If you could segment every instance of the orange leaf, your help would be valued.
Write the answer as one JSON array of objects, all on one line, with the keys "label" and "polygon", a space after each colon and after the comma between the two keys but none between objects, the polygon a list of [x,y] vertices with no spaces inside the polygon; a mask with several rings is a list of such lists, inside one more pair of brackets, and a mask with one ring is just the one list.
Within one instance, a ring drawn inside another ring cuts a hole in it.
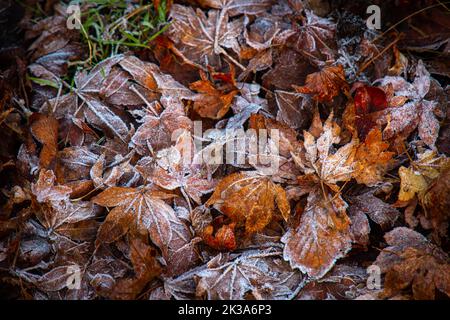
[{"label": "orange leaf", "polygon": [[41,168],[48,168],[53,165],[56,158],[57,151],[58,135],[58,122],[53,116],[49,116],[36,113],[32,115],[31,120],[32,122],[31,127],[31,131],[33,135],[43,146],[40,155],[40,164]]},{"label": "orange leaf", "polygon": [[342,89],[345,92],[349,90],[348,85],[345,79],[344,69],[342,65],[338,65],[336,66],[332,66],[326,67],[322,70],[318,72],[314,73],[308,75],[306,79],[306,84],[303,86],[294,86],[297,92],[305,94],[314,94],[314,99],[320,102],[331,102],[333,98],[337,96]]},{"label": "orange leaf", "polygon": [[229,111],[233,98],[238,92],[235,86],[228,83],[229,82],[228,78],[235,79],[233,74],[225,78],[224,74],[215,74],[218,79],[225,79],[228,81],[222,88],[209,80],[204,72],[200,72],[201,79],[191,84],[189,88],[200,93],[199,97],[194,101],[194,110],[202,117],[214,119],[220,119]]},{"label": "orange leaf", "polygon": [[206,244],[215,249],[220,250],[227,250],[231,251],[235,250],[237,246],[234,231],[235,225],[233,222],[232,224],[226,225],[221,226],[217,232],[213,236],[214,228],[212,225],[207,226],[203,231],[202,236]]},{"label": "orange leaf", "polygon": [[210,206],[212,205],[222,212],[234,222],[235,222],[237,227],[244,226],[247,234],[251,234],[262,230],[270,223],[276,214],[281,215],[286,221],[290,214],[290,207],[284,189],[274,183],[267,177],[258,175],[253,172],[242,172],[232,174],[224,178],[217,186],[213,194],[205,205]]},{"label": "orange leaf", "polygon": [[369,133],[363,143],[358,146],[355,157],[356,164],[355,167],[354,176],[359,184],[367,184],[367,186],[372,186],[382,181],[383,175],[391,162],[394,152],[390,152],[386,151],[390,145],[383,141],[380,129],[374,128]]}]

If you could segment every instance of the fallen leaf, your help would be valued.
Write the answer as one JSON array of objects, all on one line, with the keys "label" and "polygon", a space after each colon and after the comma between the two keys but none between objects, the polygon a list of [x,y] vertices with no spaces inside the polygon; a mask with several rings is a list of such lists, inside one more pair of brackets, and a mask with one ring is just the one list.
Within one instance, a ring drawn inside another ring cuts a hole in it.
[{"label": "fallen leaf", "polygon": [[324,67],[321,71],[314,73],[308,75],[304,86],[295,86],[294,84],[294,89],[298,92],[304,94],[313,94],[314,99],[320,102],[331,102],[333,98],[337,96],[341,90],[342,91],[346,92],[349,90],[348,85],[345,79],[344,69],[342,65],[335,66]]},{"label": "fallen leaf", "polygon": [[216,300],[239,300],[251,297],[254,299],[285,299],[289,297],[293,294],[294,286],[302,280],[301,275],[289,269],[281,260],[280,251],[276,250],[256,251],[250,251],[243,254],[230,261],[217,265],[210,261],[209,266],[195,274],[199,279],[196,289],[196,296]]},{"label": "fallen leaf", "polygon": [[401,180],[399,196],[398,197],[399,201],[409,201],[417,194],[421,198],[428,187],[430,182],[437,178],[439,175],[441,170],[447,167],[449,163],[448,157],[440,156],[438,158],[436,152],[431,150],[424,150],[423,152],[418,154],[418,159],[412,162],[411,166],[407,168],[403,166],[399,168],[399,175]]},{"label": "fallen leaf", "polygon": [[373,186],[383,181],[383,176],[392,162],[393,152],[386,151],[390,145],[382,140],[382,133],[378,128],[374,128],[367,134],[365,141],[358,146],[355,156],[355,169],[353,176],[359,184],[364,184],[368,186]]},{"label": "fallen leaf", "polygon": [[448,256],[439,248],[432,244],[424,237],[420,234],[410,229],[403,227],[399,227],[386,234],[385,239],[389,246],[380,253],[374,264],[380,267],[385,276],[383,296],[390,297],[403,290],[411,287],[414,299],[422,300],[435,299],[435,289],[436,289],[450,296],[450,264]]},{"label": "fallen leaf", "polygon": [[[190,89],[199,93],[199,95],[194,102],[194,110],[202,117],[214,119],[221,119],[230,109],[233,99],[238,92],[237,88],[233,85],[227,85],[222,88],[217,86],[209,80],[204,72],[200,72],[201,79],[191,84]],[[233,79],[235,72],[231,71]]]},{"label": "fallen leaf", "polygon": [[132,136],[131,141],[139,153],[143,155],[150,154],[171,146],[172,143],[176,141],[177,136],[184,130],[191,131],[193,127],[192,121],[187,117],[182,104],[175,99],[168,98],[160,100],[166,109],[159,115],[148,114],[142,119],[143,123],[136,131],[136,133]]},{"label": "fallen leaf", "polygon": [[[337,259],[344,257],[351,248],[352,239],[350,232],[350,221],[345,212],[345,202],[338,198],[333,202],[328,204],[324,202],[323,195],[317,191],[309,194],[306,208],[300,218],[299,226],[295,229],[291,228],[284,234],[281,240],[285,245],[283,256],[285,260],[290,262],[291,267],[296,268],[314,278],[321,278],[332,268]],[[339,207],[334,204],[338,203]]]},{"label": "fallen leaf", "polygon": [[33,135],[43,146],[40,155],[40,167],[50,169],[48,168],[54,167],[56,159],[58,148],[58,121],[53,117],[35,113],[32,117],[31,131]]},{"label": "fallen leaf", "polygon": [[220,55],[224,55],[229,58],[230,56],[226,49],[231,49],[234,53],[239,54],[240,50],[240,46],[237,39],[242,29],[242,19],[236,19],[229,22],[229,16],[226,10],[220,11],[210,9],[207,16],[201,9],[194,10],[193,8],[175,4],[171,10],[170,17],[174,20],[169,31],[169,38],[174,42],[177,49],[177,53],[185,60],[195,65],[202,66],[210,65],[218,69],[221,65]]},{"label": "fallen leaf", "polygon": [[119,279],[114,285],[109,295],[114,299],[127,299],[125,300],[135,299],[142,291],[149,281],[150,281],[161,273],[161,268],[156,259],[156,251],[150,246],[141,240],[139,239],[132,239],[130,242],[130,259],[133,265],[135,276],[133,277]]},{"label": "fallen leaf", "polygon": [[384,230],[391,228],[395,225],[394,224],[400,215],[400,212],[391,205],[378,198],[374,196],[373,192],[368,192],[351,198],[351,204],[349,208],[349,213],[357,211],[362,213],[366,215],[373,221],[377,224]]},{"label": "fallen leaf", "polygon": [[251,234],[260,231],[270,223],[277,214],[287,220],[290,214],[290,207],[284,189],[280,186],[274,183],[267,177],[258,175],[254,172],[243,172],[229,175],[220,181],[216,187],[213,194],[206,203],[206,206],[213,206],[236,223],[237,227],[244,226],[247,234]]}]

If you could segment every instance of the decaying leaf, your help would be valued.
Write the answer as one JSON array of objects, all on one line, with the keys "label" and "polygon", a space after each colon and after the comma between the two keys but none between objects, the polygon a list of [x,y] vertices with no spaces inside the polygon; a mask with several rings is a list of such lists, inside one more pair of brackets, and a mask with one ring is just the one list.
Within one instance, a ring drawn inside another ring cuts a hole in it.
[{"label": "decaying leaf", "polygon": [[[350,180],[353,174],[355,163],[354,163],[357,144],[355,137],[352,141],[336,150],[333,145],[340,142],[340,136],[341,129],[333,120],[333,114],[331,114],[317,134],[320,136],[316,137],[308,131],[304,131],[304,143],[305,155],[294,156],[295,161],[303,171],[305,175],[298,178],[300,184],[305,186],[313,184],[319,186],[324,184],[337,193],[340,189],[336,184],[337,182]],[[315,134],[314,130],[310,130]]]},{"label": "decaying leaf", "polygon": [[361,293],[361,287],[365,286],[367,281],[367,274],[365,268],[342,264],[337,264],[324,278],[310,282],[302,289],[296,299],[301,300],[349,300],[353,299]]},{"label": "decaying leaf", "polygon": [[[222,87],[218,87],[208,79],[205,73],[200,72],[201,79],[191,84],[189,88],[199,93],[199,95],[194,103],[194,109],[200,116],[213,119],[220,119],[229,111],[233,99],[238,92],[237,88],[233,85],[228,84]],[[234,73],[232,70],[231,75],[234,83]]]},{"label": "decaying leaf", "polygon": [[[175,196],[151,186],[143,186],[138,188],[112,187],[104,191],[93,199],[94,203],[107,207],[115,207],[108,214],[98,231],[97,240],[97,244],[114,242],[127,233],[138,236],[148,234],[153,243],[159,247],[169,268],[168,274],[178,273],[180,267],[183,272],[185,267],[191,264],[195,255],[190,233],[184,226],[180,219],[176,214],[173,208],[164,201]],[[182,260],[188,258],[188,260]]]},{"label": "decaying leaf", "polygon": [[296,287],[302,284],[303,279],[300,273],[292,270],[288,266],[282,259],[280,250],[276,248],[262,250],[250,250],[242,254],[231,256],[224,254],[220,254],[212,258],[209,262],[198,269],[182,275],[168,282],[165,288],[169,296],[173,296],[178,299],[195,298],[220,299],[220,300],[267,299],[276,300],[294,298]]},{"label": "decaying leaf", "polygon": [[119,279],[114,285],[109,296],[114,299],[127,299],[125,300],[135,299],[142,291],[149,281],[156,276],[160,274],[161,270],[160,266],[155,257],[156,253],[153,248],[141,240],[137,239],[132,239],[130,245],[130,259],[133,265],[135,276],[133,277]]},{"label": "decaying leaf", "polygon": [[366,137],[365,141],[359,145],[356,151],[355,158],[356,165],[353,175],[357,182],[369,186],[373,186],[383,181],[383,176],[392,161],[393,154],[395,153],[387,151],[389,144],[382,141],[382,132],[376,128],[370,131]]},{"label": "decaying leaf", "polygon": [[[206,0],[108,1],[80,3],[82,29],[78,28],[77,8],[55,0],[49,1],[26,1],[25,7],[8,0],[0,15],[0,67],[0,298],[53,300],[144,299],[301,299],[440,299],[450,295],[449,245],[450,185],[448,88],[446,65],[450,35],[441,4],[420,8],[425,1],[377,1],[385,14],[382,26],[395,26],[395,30],[368,30],[365,1],[289,0]],[[371,289],[379,281],[382,288]]]},{"label": "decaying leaf", "polygon": [[312,74],[309,74],[306,79],[306,84],[303,86],[294,86],[297,92],[305,94],[313,94],[314,99],[320,102],[331,102],[333,98],[337,96],[340,91],[346,92],[349,88],[345,78],[344,70],[342,65],[335,66],[326,67],[320,71]]},{"label": "decaying leaf", "polygon": [[373,221],[378,224],[381,228],[386,229],[393,227],[394,224],[401,213],[391,205],[374,196],[372,192],[368,192],[358,196],[351,198],[351,204],[349,208],[349,212],[360,212],[366,215]]},{"label": "decaying leaf", "polygon": [[34,120],[31,125],[31,131],[33,135],[43,146],[40,155],[40,164],[41,168],[49,168],[53,162],[53,166],[58,150],[58,123],[56,119],[51,116],[47,116],[40,114],[34,114]]},{"label": "decaying leaf", "polygon": [[432,244],[424,237],[420,234],[410,229],[403,227],[398,227],[384,236],[389,246],[380,253],[374,264],[381,268],[382,273],[385,273],[384,292],[385,296],[390,297],[404,289],[411,287],[414,299],[434,299],[436,289],[450,296],[450,261],[448,256],[439,248]]},{"label": "decaying leaf", "polygon": [[449,166],[449,160],[445,157],[436,157],[436,153],[431,150],[424,150],[423,153],[418,154],[418,160],[413,162],[409,169],[403,166],[399,168],[399,175],[401,180],[399,196],[398,197],[399,201],[410,201],[416,194],[420,197],[422,197],[430,182],[438,177],[441,170]]},{"label": "decaying leaf", "polygon": [[300,269],[303,272],[314,278],[320,278],[332,268],[337,259],[342,258],[351,248],[350,221],[345,212],[345,202],[337,198],[335,202],[339,202],[340,207],[335,206],[334,203],[326,203],[321,193],[317,191],[309,194],[307,205],[300,218],[299,226],[297,228],[288,230],[281,240],[285,245],[284,254],[284,258],[289,261],[292,267]]},{"label": "decaying leaf", "polygon": [[216,67],[221,66],[221,55],[230,56],[225,49],[230,49],[236,53],[240,53],[240,46],[237,40],[243,22],[240,18],[229,23],[229,16],[227,11],[210,10],[207,16],[200,8],[195,11],[193,8],[175,4],[172,9],[171,16],[175,21],[172,26],[169,36],[177,48],[177,53],[191,63],[201,65],[209,65]]},{"label": "decaying leaf", "polygon": [[213,194],[206,203],[207,206],[213,206],[237,224],[235,225],[245,227],[246,234],[249,234],[260,231],[270,223],[277,214],[287,220],[290,214],[290,207],[284,189],[280,186],[272,182],[269,177],[260,176],[254,172],[243,172],[230,175],[221,180],[216,187]]},{"label": "decaying leaf", "polygon": [[169,148],[161,150],[157,155],[157,163],[152,170],[148,179],[163,188],[170,190],[174,190],[180,188],[182,193],[186,195],[196,203],[201,204],[201,196],[212,191],[216,183],[213,179],[208,179],[206,174],[196,164],[192,164],[193,158],[196,152],[194,143],[190,133],[185,131],[179,135],[175,145]]},{"label": "decaying leaf", "polygon": [[175,99],[169,98],[161,100],[165,108],[163,112],[159,115],[148,114],[142,119],[143,123],[136,131],[136,132],[130,140],[137,149],[139,153],[144,155],[151,152],[156,152],[164,148],[170,147],[171,143],[176,141],[176,134],[184,130],[191,131],[193,125],[191,120],[185,114],[182,104]]}]

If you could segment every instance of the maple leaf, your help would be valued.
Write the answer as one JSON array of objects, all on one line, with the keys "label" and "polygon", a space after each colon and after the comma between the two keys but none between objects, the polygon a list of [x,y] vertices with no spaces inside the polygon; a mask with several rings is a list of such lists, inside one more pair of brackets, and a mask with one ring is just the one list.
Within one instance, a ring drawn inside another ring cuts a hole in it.
[{"label": "maple leaf", "polygon": [[310,182],[324,184],[337,193],[340,189],[336,184],[337,182],[350,180],[354,171],[354,162],[357,144],[357,139],[353,139],[352,141],[338,149],[333,154],[333,145],[340,142],[339,136],[341,129],[336,123],[332,121],[333,117],[332,112],[322,127],[318,129],[322,131],[318,134],[317,140],[309,131],[304,131],[304,149],[307,153],[297,155],[293,154],[294,159],[297,164],[304,171],[305,175],[298,178],[300,184],[305,184],[305,187]]},{"label": "maple leaf", "polygon": [[382,251],[377,258],[374,264],[380,267],[382,272],[386,274],[385,277],[383,295],[386,297],[390,297],[402,290],[411,286],[414,299],[435,299],[435,288],[450,296],[450,261],[448,256],[439,248],[432,244],[422,235],[410,229],[403,227],[399,227],[386,234],[385,239],[389,246]]},{"label": "maple leaf", "polygon": [[309,194],[306,207],[300,218],[299,226],[294,229],[289,229],[283,236],[281,240],[285,244],[284,253],[284,259],[288,261],[293,268],[297,268],[311,277],[316,278],[320,278],[328,272],[333,266],[336,260],[345,256],[351,248],[350,220],[345,212],[346,204],[342,199],[337,198],[330,204],[324,203],[323,195],[317,190]]},{"label": "maple leaf", "polygon": [[358,139],[353,140],[332,154],[332,145],[340,142],[340,127],[332,121],[333,116],[332,112],[322,127],[318,113],[316,112],[317,123],[313,124],[310,131],[317,135],[317,140],[309,131],[304,131],[304,146],[305,154],[293,154],[294,160],[306,174],[298,177],[298,184],[304,193],[309,193],[305,210],[301,215],[299,225],[295,228],[290,228],[280,240],[285,243],[284,256],[294,268],[298,268],[312,277],[320,278],[333,266],[336,260],[344,256],[351,248],[350,220],[346,213],[347,205],[338,194],[331,196],[329,191],[340,192],[337,182],[350,180],[353,174],[354,166],[354,156]]},{"label": "maple leaf", "polygon": [[83,49],[79,42],[80,34],[74,30],[67,29],[67,18],[66,8],[59,8],[62,10],[55,10],[55,15],[47,17],[30,26],[26,31],[25,36],[27,40],[35,39],[31,44],[28,49],[32,63],[28,67],[31,73],[40,78],[48,80],[54,80],[52,75],[62,76],[66,75],[68,71],[68,62],[78,60],[82,57]]},{"label": "maple leaf", "polygon": [[197,164],[193,164],[193,157],[196,152],[194,143],[190,133],[185,131],[178,138],[175,146],[162,150],[156,155],[157,159],[157,164],[153,169],[148,179],[152,181],[159,186],[168,190],[174,190],[180,187],[182,192],[199,204],[201,203],[201,196],[212,191],[216,182],[212,179],[207,179]]},{"label": "maple leaf", "polygon": [[433,148],[438,136],[439,128],[439,123],[434,113],[436,108],[436,103],[424,99],[430,88],[430,74],[425,68],[421,60],[417,63],[415,78],[413,83],[408,83],[403,77],[393,77],[387,76],[381,80],[381,85],[386,86],[391,85],[393,88],[397,97],[408,97],[411,101],[399,107],[394,107],[386,109],[379,115],[375,118],[378,124],[388,124],[383,132],[383,138],[388,139],[398,135],[401,138],[407,138],[417,127],[420,138],[430,147]]},{"label": "maple leaf", "polygon": [[386,171],[395,152],[390,152],[386,151],[390,145],[382,141],[382,132],[377,128],[370,130],[364,142],[359,145],[356,151],[355,158],[355,170],[353,174],[358,183],[367,185],[368,186],[373,186],[382,181],[383,175]]},{"label": "maple leaf", "polygon": [[92,203],[87,201],[81,201],[73,202],[69,200],[69,196],[72,191],[72,188],[62,185],[55,185],[56,177],[52,171],[43,169],[39,172],[39,177],[36,183],[31,185],[31,190],[40,204],[35,206],[36,216],[43,227],[50,231],[54,231],[68,236],[73,239],[83,239],[92,235],[88,229],[96,230],[97,224],[92,220],[100,213],[99,208]]},{"label": "maple leaf", "polygon": [[105,220],[99,228],[97,238],[97,244],[114,242],[124,235],[129,232],[133,235],[137,235],[148,234],[153,243],[161,249],[168,271],[168,275],[175,274],[182,272],[193,264],[196,258],[190,232],[181,221],[171,206],[170,206],[163,200],[172,199],[174,195],[161,191],[154,187],[148,186],[142,186],[137,188],[121,187],[112,187],[107,189],[92,199],[93,202],[102,206],[109,207],[115,207],[108,214]]},{"label": "maple leaf", "polygon": [[138,233],[149,234],[154,243],[163,250],[166,248],[172,237],[172,230],[170,227],[170,219],[177,220],[174,210],[163,200],[172,198],[174,196],[150,187],[143,186],[138,188],[118,187],[112,187],[107,189],[92,199],[92,201],[97,204],[106,207],[114,207],[107,216],[100,228],[97,238],[98,243],[104,242],[108,243],[113,242],[125,234],[130,230],[134,233]]},{"label": "maple leaf", "polygon": [[319,280],[312,281],[306,284],[299,293],[300,294],[295,298],[298,300],[349,300],[360,294],[360,293],[367,282],[367,273],[365,268],[344,264],[336,264],[333,268],[326,276]]},{"label": "maple leaf", "polygon": [[241,172],[232,174],[222,179],[216,187],[213,194],[206,203],[206,207],[212,205],[236,223],[237,227],[244,226],[247,234],[251,234],[260,231],[270,223],[276,214],[280,214],[286,221],[290,214],[290,207],[284,189],[279,185],[274,183],[267,177],[261,176],[254,172]]},{"label": "maple leaf", "polygon": [[349,213],[356,212],[360,212],[366,215],[373,221],[379,225],[383,230],[393,227],[395,222],[400,215],[400,212],[391,205],[383,201],[374,195],[373,192],[369,192],[356,196],[350,198],[351,202],[349,209]]},{"label": "maple leaf", "polygon": [[177,50],[176,54],[181,55],[183,59],[202,68],[203,65],[210,65],[219,70],[220,64],[220,55],[224,55],[229,59],[234,62],[236,61],[227,53],[226,49],[231,49],[238,55],[240,51],[240,46],[237,39],[241,32],[242,28],[242,19],[236,19],[228,23],[229,17],[227,11],[210,10],[207,15],[200,9],[194,10],[193,8],[175,4],[171,11],[170,16],[174,21],[168,31],[169,37],[175,44]]},{"label": "maple leaf", "polygon": [[297,92],[305,94],[313,94],[314,99],[320,102],[331,102],[333,98],[337,96],[341,90],[347,92],[349,88],[347,83],[345,77],[343,66],[339,64],[340,65],[334,66],[329,66],[324,68],[320,71],[315,73],[310,74],[306,77],[306,81],[304,86],[293,86]]},{"label": "maple leaf", "polygon": [[[233,99],[238,92],[237,88],[233,84],[224,86],[218,86],[210,81],[205,73],[201,71],[200,73],[201,79],[191,84],[189,88],[199,93],[199,95],[194,102],[194,110],[202,117],[214,119],[220,119],[227,113],[231,106]],[[231,67],[231,76],[234,83],[234,68]]]},{"label": "maple leaf", "polygon": [[165,287],[169,296],[173,296],[179,299],[186,299],[203,298],[217,300],[269,299],[274,300],[291,299],[295,294],[295,288],[304,281],[301,273],[292,270],[281,258],[281,250],[276,248],[261,250],[248,250],[241,254],[232,256],[222,253],[214,257],[205,264],[178,277],[167,281]]},{"label": "maple leaf", "polygon": [[[95,127],[101,129],[107,134],[118,137],[123,142],[127,141],[129,132],[130,131],[124,120],[115,113],[110,106],[106,105],[97,95],[104,81],[107,77],[113,66],[120,62],[123,57],[122,55],[117,55],[104,60],[95,66],[89,73],[83,72],[77,73],[75,77],[76,88],[72,88],[71,92],[60,97],[53,99],[49,102],[47,107],[55,112],[56,119],[67,119],[69,123],[74,124],[72,118],[77,116],[82,111],[83,118]],[[82,105],[78,106],[78,99],[82,101]]]},{"label": "maple leaf", "polygon": [[191,131],[193,126],[192,122],[185,114],[183,105],[178,100],[170,98],[162,98],[161,102],[165,107],[164,111],[159,115],[154,115],[148,114],[142,119],[143,123],[136,131],[131,140],[132,143],[136,148],[139,153],[144,155],[148,153],[153,153],[165,148],[170,147],[174,139],[174,135],[178,130],[182,131],[183,130]]},{"label": "maple leaf", "polygon": [[36,285],[42,290],[47,291],[58,291],[62,289],[67,287],[67,283],[70,283],[69,278],[72,274],[69,270],[77,270],[73,268],[78,266],[75,265],[66,265],[62,266],[59,266],[53,269],[46,273],[36,281]]},{"label": "maple leaf", "polygon": [[314,12],[310,10],[303,10],[299,13],[293,1],[290,5],[295,13],[292,16],[301,20],[299,24],[293,21],[294,27],[288,32],[292,34],[290,37],[286,37],[286,43],[293,46],[295,50],[303,55],[312,62],[318,65],[323,65],[325,61],[333,61],[336,53],[336,44],[335,40],[336,24],[329,19],[320,17],[314,14]]},{"label": "maple leaf", "polygon": [[168,96],[174,99],[190,99],[192,100],[195,95],[187,88],[174,79],[172,76],[162,73],[157,65],[147,62],[142,61],[136,57],[132,56],[128,56],[123,59],[119,63],[122,68],[132,75],[135,81],[142,85],[143,87],[153,91],[158,92],[164,96]]},{"label": "maple leaf", "polygon": [[56,177],[52,170],[42,169],[39,173],[39,177],[35,184],[31,184],[31,190],[36,197],[38,202],[52,201],[65,200],[69,198],[69,195],[72,190],[70,187],[64,186],[55,186]]},{"label": "maple leaf", "polygon": [[277,120],[285,123],[294,129],[303,128],[306,126],[311,117],[312,105],[313,107],[312,99],[310,99],[308,95],[299,94],[278,90],[275,91],[275,96],[278,108]]},{"label": "maple leaf", "polygon": [[65,148],[58,153],[58,157],[60,161],[61,165],[60,171],[62,171],[61,176],[63,176],[66,182],[71,181],[82,179],[87,179],[90,175],[90,170],[93,165],[98,161],[98,155],[90,151],[87,147],[82,147],[76,146],[74,147],[69,147]]}]

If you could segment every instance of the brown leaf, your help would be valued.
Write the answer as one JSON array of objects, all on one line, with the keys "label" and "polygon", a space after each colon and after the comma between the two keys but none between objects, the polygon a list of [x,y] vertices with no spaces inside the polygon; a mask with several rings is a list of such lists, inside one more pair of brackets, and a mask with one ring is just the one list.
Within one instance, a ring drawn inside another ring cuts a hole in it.
[{"label": "brown leaf", "polygon": [[[58,291],[62,289],[67,287],[67,284],[72,282],[69,282],[69,277],[73,277],[73,270],[71,273],[70,265],[66,265],[64,266],[59,266],[53,269],[42,276],[38,279],[37,285],[41,290],[48,291]],[[75,268],[78,266],[74,266]]]},{"label": "brown leaf", "polygon": [[239,300],[248,298],[259,299],[286,299],[292,296],[295,287],[302,279],[301,275],[297,272],[291,270],[281,259],[281,252],[275,249],[269,249],[265,250],[260,250],[248,251],[232,260],[216,265],[210,260],[208,267],[195,273],[199,280],[196,289],[196,296],[216,300]]},{"label": "brown leaf", "polygon": [[400,212],[391,205],[386,203],[380,199],[374,196],[372,192],[368,192],[358,196],[352,197],[351,200],[352,204],[351,204],[349,209],[349,213],[354,212],[360,212],[366,215],[373,221],[379,225],[384,230],[388,229],[392,227],[399,216]]},{"label": "brown leaf", "polygon": [[275,96],[278,108],[277,120],[285,123],[294,129],[305,128],[311,117],[310,114],[312,110],[312,101],[308,96],[279,90],[275,91]]},{"label": "brown leaf", "polygon": [[159,190],[154,187],[142,186],[137,188],[113,187],[107,189],[95,197],[92,201],[97,204],[108,207],[114,207],[107,216],[105,220],[98,230],[97,240],[97,244],[114,242],[128,232],[133,236],[145,235],[148,234],[153,243],[159,247],[166,262],[169,276],[185,271],[196,261],[197,257],[194,248],[194,244],[191,240],[192,236],[175,212],[164,200],[173,198],[175,196]]},{"label": "brown leaf", "polygon": [[72,189],[66,186],[60,185],[55,186],[56,177],[53,172],[54,171],[42,169],[39,174],[39,177],[36,183],[31,185],[31,189],[33,193],[36,197],[38,202],[55,201],[63,200],[68,199],[70,192],[71,194]]},{"label": "brown leaf", "polygon": [[336,54],[336,39],[335,35],[336,31],[336,24],[331,21],[330,19],[317,16],[312,10],[305,10],[301,13],[295,12],[300,8],[295,8],[294,2],[289,3],[294,10],[294,13],[290,16],[301,20],[301,25],[297,21],[293,21],[294,26],[292,30],[289,30],[292,35],[287,38],[286,42],[294,47],[296,51],[300,53],[315,64],[320,65],[327,61],[333,61]]},{"label": "brown leaf", "polygon": [[337,259],[344,257],[351,247],[350,221],[345,212],[345,204],[340,198],[336,198],[334,202],[329,204],[325,203],[322,195],[318,192],[311,192],[308,197],[308,202],[306,207],[300,218],[300,222],[297,228],[288,230],[281,240],[285,244],[284,253],[284,259],[290,262],[291,267],[296,268],[314,278],[320,278],[328,272],[333,266]]},{"label": "brown leaf", "polygon": [[[173,190],[180,188],[182,193],[192,199],[197,204],[201,203],[201,196],[212,191],[216,183],[215,180],[207,178],[205,173],[200,170],[199,166],[193,163],[193,154],[196,153],[194,142],[189,132],[184,132],[179,136],[175,145],[170,148],[161,150],[157,155],[157,165],[153,169],[148,179],[164,189]],[[191,152],[189,155],[187,152]]]},{"label": "brown leaf", "polygon": [[326,67],[320,71],[315,73],[309,74],[306,79],[306,82],[304,86],[294,86],[297,92],[305,94],[313,94],[314,99],[320,102],[331,102],[339,93],[341,91],[347,92],[349,88],[345,78],[344,70],[342,65],[338,65],[336,66],[332,66]]},{"label": "brown leaf", "polygon": [[132,143],[136,146],[137,150],[140,154],[146,154],[150,152],[155,152],[171,146],[172,142],[175,142],[177,137],[175,134],[184,130],[191,131],[193,126],[192,121],[187,117],[182,104],[178,101],[171,98],[162,99],[162,102],[165,107],[164,111],[158,116],[147,114],[143,119],[143,123],[136,131],[136,132],[131,139]]},{"label": "brown leaf", "polygon": [[254,172],[242,172],[229,175],[220,181],[216,187],[213,194],[206,203],[207,207],[212,205],[236,223],[237,227],[244,226],[247,234],[251,234],[260,231],[270,223],[274,217],[278,214],[287,220],[290,214],[290,207],[284,189],[280,186],[274,183],[267,177],[258,175]]},{"label": "brown leaf", "polygon": [[240,50],[240,46],[237,39],[242,31],[242,19],[236,19],[229,22],[229,14],[225,11],[210,10],[207,15],[199,9],[195,10],[191,7],[186,7],[175,3],[169,16],[174,19],[169,30],[169,37],[175,44],[177,50],[176,54],[180,55],[185,61],[200,67],[210,65],[219,70],[221,63],[220,54],[230,57],[226,49],[231,49],[234,53],[239,54]]},{"label": "brown leaf", "polygon": [[145,88],[158,92],[164,96],[169,96],[175,100],[186,99],[193,99],[194,95],[190,90],[178,82],[170,75],[162,73],[157,65],[148,62],[144,62],[133,56],[128,56],[120,61],[120,66],[132,75],[135,80]]},{"label": "brown leaf", "polygon": [[302,289],[296,299],[301,300],[350,300],[359,295],[362,286],[365,286],[367,282],[367,273],[365,269],[360,267],[343,264],[337,264],[324,278],[310,282]]},{"label": "brown leaf", "polygon": [[133,233],[138,233],[149,234],[153,242],[164,251],[172,237],[172,230],[170,226],[170,220],[175,220],[177,219],[172,208],[167,204],[163,200],[174,196],[143,186],[138,188],[116,187],[111,187],[94,197],[92,201],[96,204],[107,207],[115,207],[108,215],[99,229],[97,240],[98,243],[106,242],[107,243],[113,242],[126,233],[131,229]]},{"label": "brown leaf", "polygon": [[35,113],[32,117],[31,131],[33,135],[43,146],[40,155],[40,164],[41,168],[47,168],[54,167],[58,148],[58,121],[53,117]]},{"label": "brown leaf", "polygon": [[132,239],[130,242],[130,259],[133,265],[135,276],[133,277],[119,279],[115,284],[110,295],[114,299],[127,299],[125,300],[135,299],[142,291],[149,281],[150,281],[161,273],[161,268],[156,259],[156,251],[150,246],[141,240],[139,239]]},{"label": "brown leaf", "polygon": [[[195,82],[190,85],[190,89],[199,93],[199,95],[194,103],[194,110],[202,117],[214,119],[220,119],[229,111],[233,99],[238,92],[237,88],[233,85],[228,85],[223,87],[219,87],[214,83],[209,80],[204,72],[200,72],[201,80]],[[234,68],[230,75],[234,78]]]},{"label": "brown leaf", "polygon": [[354,138],[352,141],[338,149],[333,153],[335,149],[332,145],[340,142],[340,128],[333,120],[333,113],[331,113],[321,129],[320,134],[318,130],[309,130],[318,136],[316,140],[312,133],[304,130],[304,148],[305,154],[294,155],[294,159],[296,163],[303,171],[305,175],[298,178],[300,183],[314,182],[317,184],[324,183],[335,192],[339,191],[339,187],[335,184],[341,181],[346,181],[350,180],[353,174],[355,164],[354,161],[358,140]]},{"label": "brown leaf", "polygon": [[435,289],[436,289],[450,296],[450,261],[448,256],[439,248],[432,244],[424,237],[420,234],[410,229],[403,227],[398,227],[384,236],[389,246],[380,253],[374,264],[380,267],[382,272],[386,274],[384,285],[384,295],[389,298],[404,289],[411,287],[414,299],[422,300],[435,298]]}]

